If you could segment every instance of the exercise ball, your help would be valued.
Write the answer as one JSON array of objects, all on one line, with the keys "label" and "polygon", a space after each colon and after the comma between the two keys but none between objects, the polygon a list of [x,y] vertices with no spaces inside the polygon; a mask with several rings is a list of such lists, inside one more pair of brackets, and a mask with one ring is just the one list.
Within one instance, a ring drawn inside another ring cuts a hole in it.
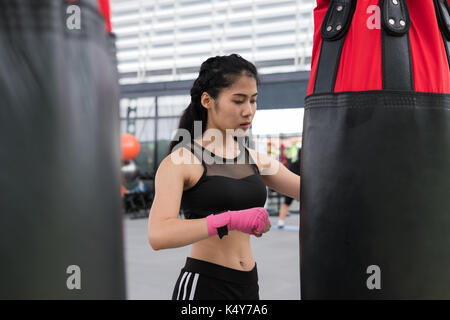
[{"label": "exercise ball", "polygon": [[139,154],[140,150],[140,144],[136,137],[133,135],[129,133],[123,133],[121,137],[122,158],[124,161],[128,161],[134,159]]}]

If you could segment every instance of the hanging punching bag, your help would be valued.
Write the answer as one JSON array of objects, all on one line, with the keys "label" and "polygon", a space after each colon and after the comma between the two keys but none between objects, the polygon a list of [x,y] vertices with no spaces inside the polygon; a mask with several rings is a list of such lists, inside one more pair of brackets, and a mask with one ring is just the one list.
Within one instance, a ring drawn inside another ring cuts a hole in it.
[{"label": "hanging punching bag", "polygon": [[125,286],[120,188],[119,85],[112,35],[105,31],[105,21],[98,10],[98,2],[94,0],[64,1],[60,0],[2,0],[0,4],[0,181],[0,299],[125,299]]},{"label": "hanging punching bag", "polygon": [[300,251],[301,271],[301,299],[450,299],[450,75],[449,71],[450,51],[450,13],[447,1],[441,0],[412,1],[400,0],[342,0],[330,1],[318,0],[314,11],[315,27],[311,77],[305,102],[302,162]]}]

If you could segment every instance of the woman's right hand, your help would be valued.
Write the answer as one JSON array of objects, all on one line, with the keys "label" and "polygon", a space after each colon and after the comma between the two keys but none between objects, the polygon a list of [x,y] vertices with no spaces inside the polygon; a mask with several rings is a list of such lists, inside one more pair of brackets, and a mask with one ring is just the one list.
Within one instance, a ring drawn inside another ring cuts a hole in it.
[{"label": "woman's right hand", "polygon": [[209,215],[207,218],[208,233],[210,236],[217,235],[217,228],[227,226],[228,230],[236,230],[259,237],[270,229],[270,222],[268,212],[262,207],[255,207],[255,208],[233,211],[228,211],[214,215]]}]

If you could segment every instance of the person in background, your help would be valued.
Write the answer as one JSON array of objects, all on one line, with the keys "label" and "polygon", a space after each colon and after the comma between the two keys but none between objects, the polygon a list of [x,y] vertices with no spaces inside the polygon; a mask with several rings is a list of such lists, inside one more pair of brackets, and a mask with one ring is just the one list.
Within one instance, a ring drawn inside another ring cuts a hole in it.
[{"label": "person in background", "polygon": [[[288,213],[290,207],[293,201],[293,198],[286,196],[284,198],[284,202],[281,206],[279,213],[279,217],[277,225],[279,229],[283,229],[285,225],[285,219]],[[288,169],[292,172],[296,174],[300,175],[300,164],[301,152],[301,148],[299,148],[298,151],[298,155],[296,160],[292,162],[289,162]]]}]

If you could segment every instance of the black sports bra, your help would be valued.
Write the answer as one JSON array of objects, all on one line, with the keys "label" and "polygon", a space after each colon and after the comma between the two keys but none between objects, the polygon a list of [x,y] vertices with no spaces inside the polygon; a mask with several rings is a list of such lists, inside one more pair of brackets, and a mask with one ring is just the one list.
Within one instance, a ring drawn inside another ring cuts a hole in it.
[{"label": "black sports bra", "polygon": [[239,155],[233,159],[223,158],[216,155],[197,143],[193,141],[185,147],[193,153],[201,162],[204,168],[203,174],[196,184],[191,188],[183,192],[181,204],[185,219],[203,218],[210,214],[214,214],[230,210],[240,210],[255,207],[264,207],[267,196],[267,190],[256,164],[243,144],[238,138],[238,143],[240,151]]}]

